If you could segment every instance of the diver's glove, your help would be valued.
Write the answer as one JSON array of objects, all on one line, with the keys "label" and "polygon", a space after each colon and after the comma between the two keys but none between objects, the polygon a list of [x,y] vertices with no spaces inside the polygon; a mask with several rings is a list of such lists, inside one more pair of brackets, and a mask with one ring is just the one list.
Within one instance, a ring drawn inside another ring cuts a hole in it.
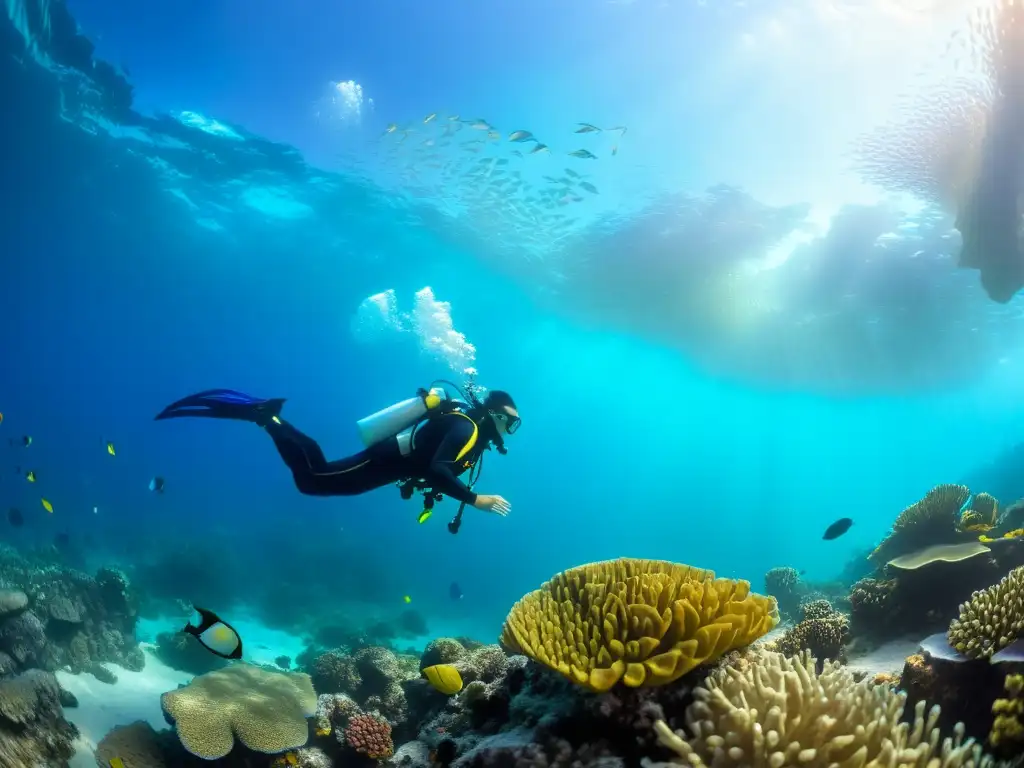
[{"label": "diver's glove", "polygon": [[478,494],[476,501],[473,505],[476,509],[487,512],[493,513],[503,517],[508,515],[511,510],[511,506],[509,502],[501,496],[493,495]]}]

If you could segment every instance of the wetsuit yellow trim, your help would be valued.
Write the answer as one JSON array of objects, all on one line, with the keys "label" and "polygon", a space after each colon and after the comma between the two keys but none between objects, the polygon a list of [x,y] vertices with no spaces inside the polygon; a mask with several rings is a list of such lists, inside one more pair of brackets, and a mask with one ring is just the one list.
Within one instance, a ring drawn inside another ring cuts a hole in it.
[{"label": "wetsuit yellow trim", "polygon": [[479,426],[474,420],[464,413],[457,411],[453,411],[452,413],[463,417],[470,421],[473,425],[473,433],[465,445],[456,456],[455,461],[456,463],[462,460],[468,452],[472,450],[477,441],[479,433]]}]

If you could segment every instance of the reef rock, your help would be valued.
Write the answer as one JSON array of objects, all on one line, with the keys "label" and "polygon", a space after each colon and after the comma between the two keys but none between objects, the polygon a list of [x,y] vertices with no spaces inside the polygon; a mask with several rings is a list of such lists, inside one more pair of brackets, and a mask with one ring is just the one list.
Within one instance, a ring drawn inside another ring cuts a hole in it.
[{"label": "reef rock", "polygon": [[64,768],[74,753],[72,743],[78,734],[77,729],[64,719],[61,704],[61,689],[54,676],[50,673],[39,670],[32,670],[11,679],[0,681],[0,766],[43,768]]},{"label": "reef rock", "polygon": [[0,591],[0,651],[15,661],[20,669],[36,667],[52,670],[67,666],[74,672],[92,671],[109,680],[111,673],[99,667],[100,663],[113,663],[132,670],[142,670],[144,657],[133,635],[137,616],[127,577],[111,569],[101,569],[95,578],[76,570],[53,566],[38,568],[14,558],[3,562],[0,573],[5,583],[16,585],[20,589]]}]

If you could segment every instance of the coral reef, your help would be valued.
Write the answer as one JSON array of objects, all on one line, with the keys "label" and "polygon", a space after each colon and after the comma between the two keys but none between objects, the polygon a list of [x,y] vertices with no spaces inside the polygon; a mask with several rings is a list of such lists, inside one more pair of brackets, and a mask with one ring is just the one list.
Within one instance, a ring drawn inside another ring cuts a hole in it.
[{"label": "coral reef", "polygon": [[144,657],[135,640],[134,631],[137,615],[132,590],[123,574],[112,569],[101,569],[94,578],[84,573],[59,566],[36,567],[16,554],[6,553],[0,565],[0,584],[7,585],[0,595],[0,668],[7,672],[36,668],[52,670],[67,666],[74,672],[92,671],[99,679],[109,682],[116,678],[101,663],[113,663],[132,670],[142,670]]},{"label": "coral reef", "polygon": [[305,745],[308,735],[307,717],[315,715],[317,700],[309,676],[301,673],[278,672],[243,663],[237,663],[220,670],[197,677],[188,685],[162,695],[161,702],[165,715],[174,725],[183,746],[192,754],[208,759],[223,757],[232,750],[236,738],[250,750],[274,754]]},{"label": "coral reef", "polygon": [[61,704],[61,689],[52,673],[33,669],[9,680],[0,680],[0,766],[43,768],[62,768],[74,754],[73,741],[78,735],[78,730],[64,719]]},{"label": "coral reef", "polygon": [[1013,570],[999,582],[985,590],[974,593],[969,601],[960,606],[960,614],[950,625],[948,632],[949,643],[958,651],[972,658],[987,658],[1000,651],[1024,635],[1024,566]]},{"label": "coral reef", "polygon": [[366,714],[355,715],[350,719],[344,731],[345,742],[356,751],[373,759],[383,759],[390,758],[394,752],[394,747],[391,735],[391,726],[387,721],[381,718]]},{"label": "coral reef", "polygon": [[777,567],[769,570],[764,577],[766,594],[775,598],[778,605],[779,612],[788,619],[793,619],[798,615],[801,597],[799,588],[800,578],[797,570],[791,567]]},{"label": "coral reef", "polygon": [[845,656],[845,645],[849,638],[849,620],[847,616],[834,610],[827,601],[818,600],[803,607],[803,619],[774,643],[775,650],[786,656],[794,656],[806,651],[819,660],[828,660],[843,661]]},{"label": "coral reef", "polygon": [[200,675],[223,668],[229,664],[226,660],[211,653],[191,634],[180,632],[162,632],[157,635],[153,651],[154,655],[169,667],[196,675]]},{"label": "coral reef", "polygon": [[996,700],[993,704],[992,711],[995,717],[989,736],[989,743],[995,748],[1005,748],[1018,753],[1024,751],[1024,677],[1020,674],[1009,674],[1005,676],[1004,686],[1007,696]]},{"label": "coral reef", "polygon": [[115,758],[120,758],[125,768],[170,768],[173,748],[171,735],[168,731],[157,733],[146,721],[136,721],[129,724],[116,727],[106,734],[96,746],[96,756],[98,764],[103,768],[108,768]]},{"label": "coral reef", "polygon": [[523,653],[556,670],[574,682],[595,691],[607,691],[620,680],[630,687],[660,685],[672,682],[700,664],[716,659],[730,650],[747,645],[770,631],[779,621],[776,599],[750,593],[749,582],[715,578],[713,572],[663,561],[632,559],[620,559],[579,566],[559,574],[517,602],[508,615],[502,633],[502,643],[514,652]]},{"label": "coral reef", "polygon": [[680,762],[693,768],[757,765],[892,765],[898,763],[952,768],[983,765],[982,748],[963,738],[963,727],[956,728],[948,744],[936,729],[938,710],[927,711],[924,702],[917,703],[911,728],[901,724],[906,695],[863,681],[857,684],[852,674],[835,662],[826,663],[820,673],[815,671],[815,660],[807,654],[795,659],[768,653],[759,663],[740,670],[728,667],[711,674],[694,692],[696,700],[685,712],[687,731],[676,733],[661,719],[655,725],[660,742],[679,756]]},{"label": "coral reef", "polygon": [[879,566],[896,557],[912,553],[936,544],[955,543],[963,539],[957,527],[961,508],[970,496],[970,491],[966,486],[946,484],[936,486],[919,501],[904,509],[897,517],[890,532],[868,557]]},{"label": "coral reef", "polygon": [[983,533],[992,530],[998,523],[999,516],[998,511],[998,501],[988,493],[979,493],[972,498],[971,507],[963,512],[958,519],[957,526],[959,530],[967,532],[976,532]]}]

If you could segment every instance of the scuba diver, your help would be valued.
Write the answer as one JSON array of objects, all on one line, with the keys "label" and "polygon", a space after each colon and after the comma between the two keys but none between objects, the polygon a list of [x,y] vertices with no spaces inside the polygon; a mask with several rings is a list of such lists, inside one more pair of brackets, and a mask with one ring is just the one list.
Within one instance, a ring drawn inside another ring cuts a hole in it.
[{"label": "scuba diver", "polygon": [[[480,401],[471,383],[465,393],[450,382],[434,382],[429,390],[419,389],[416,395],[360,420],[357,425],[366,450],[334,461],[327,460],[317,442],[280,417],[285,398],[259,399],[230,389],[205,390],[172,403],[155,416],[156,420],[184,417],[201,417],[246,421],[266,429],[301,493],[316,496],[354,496],[391,484],[398,484],[403,499],[410,499],[416,491],[423,494],[424,507],[418,521],[423,524],[432,514],[434,503],[448,495],[461,503],[458,512],[447,528],[457,534],[465,505],[506,517],[512,506],[501,496],[475,493],[472,488],[479,476],[484,452],[493,446],[501,455],[506,453],[504,438],[515,433],[522,422],[511,395],[499,390],[491,391]],[[449,398],[447,391],[435,384],[450,384],[464,399]],[[469,483],[461,481],[460,474],[470,471]]]}]

